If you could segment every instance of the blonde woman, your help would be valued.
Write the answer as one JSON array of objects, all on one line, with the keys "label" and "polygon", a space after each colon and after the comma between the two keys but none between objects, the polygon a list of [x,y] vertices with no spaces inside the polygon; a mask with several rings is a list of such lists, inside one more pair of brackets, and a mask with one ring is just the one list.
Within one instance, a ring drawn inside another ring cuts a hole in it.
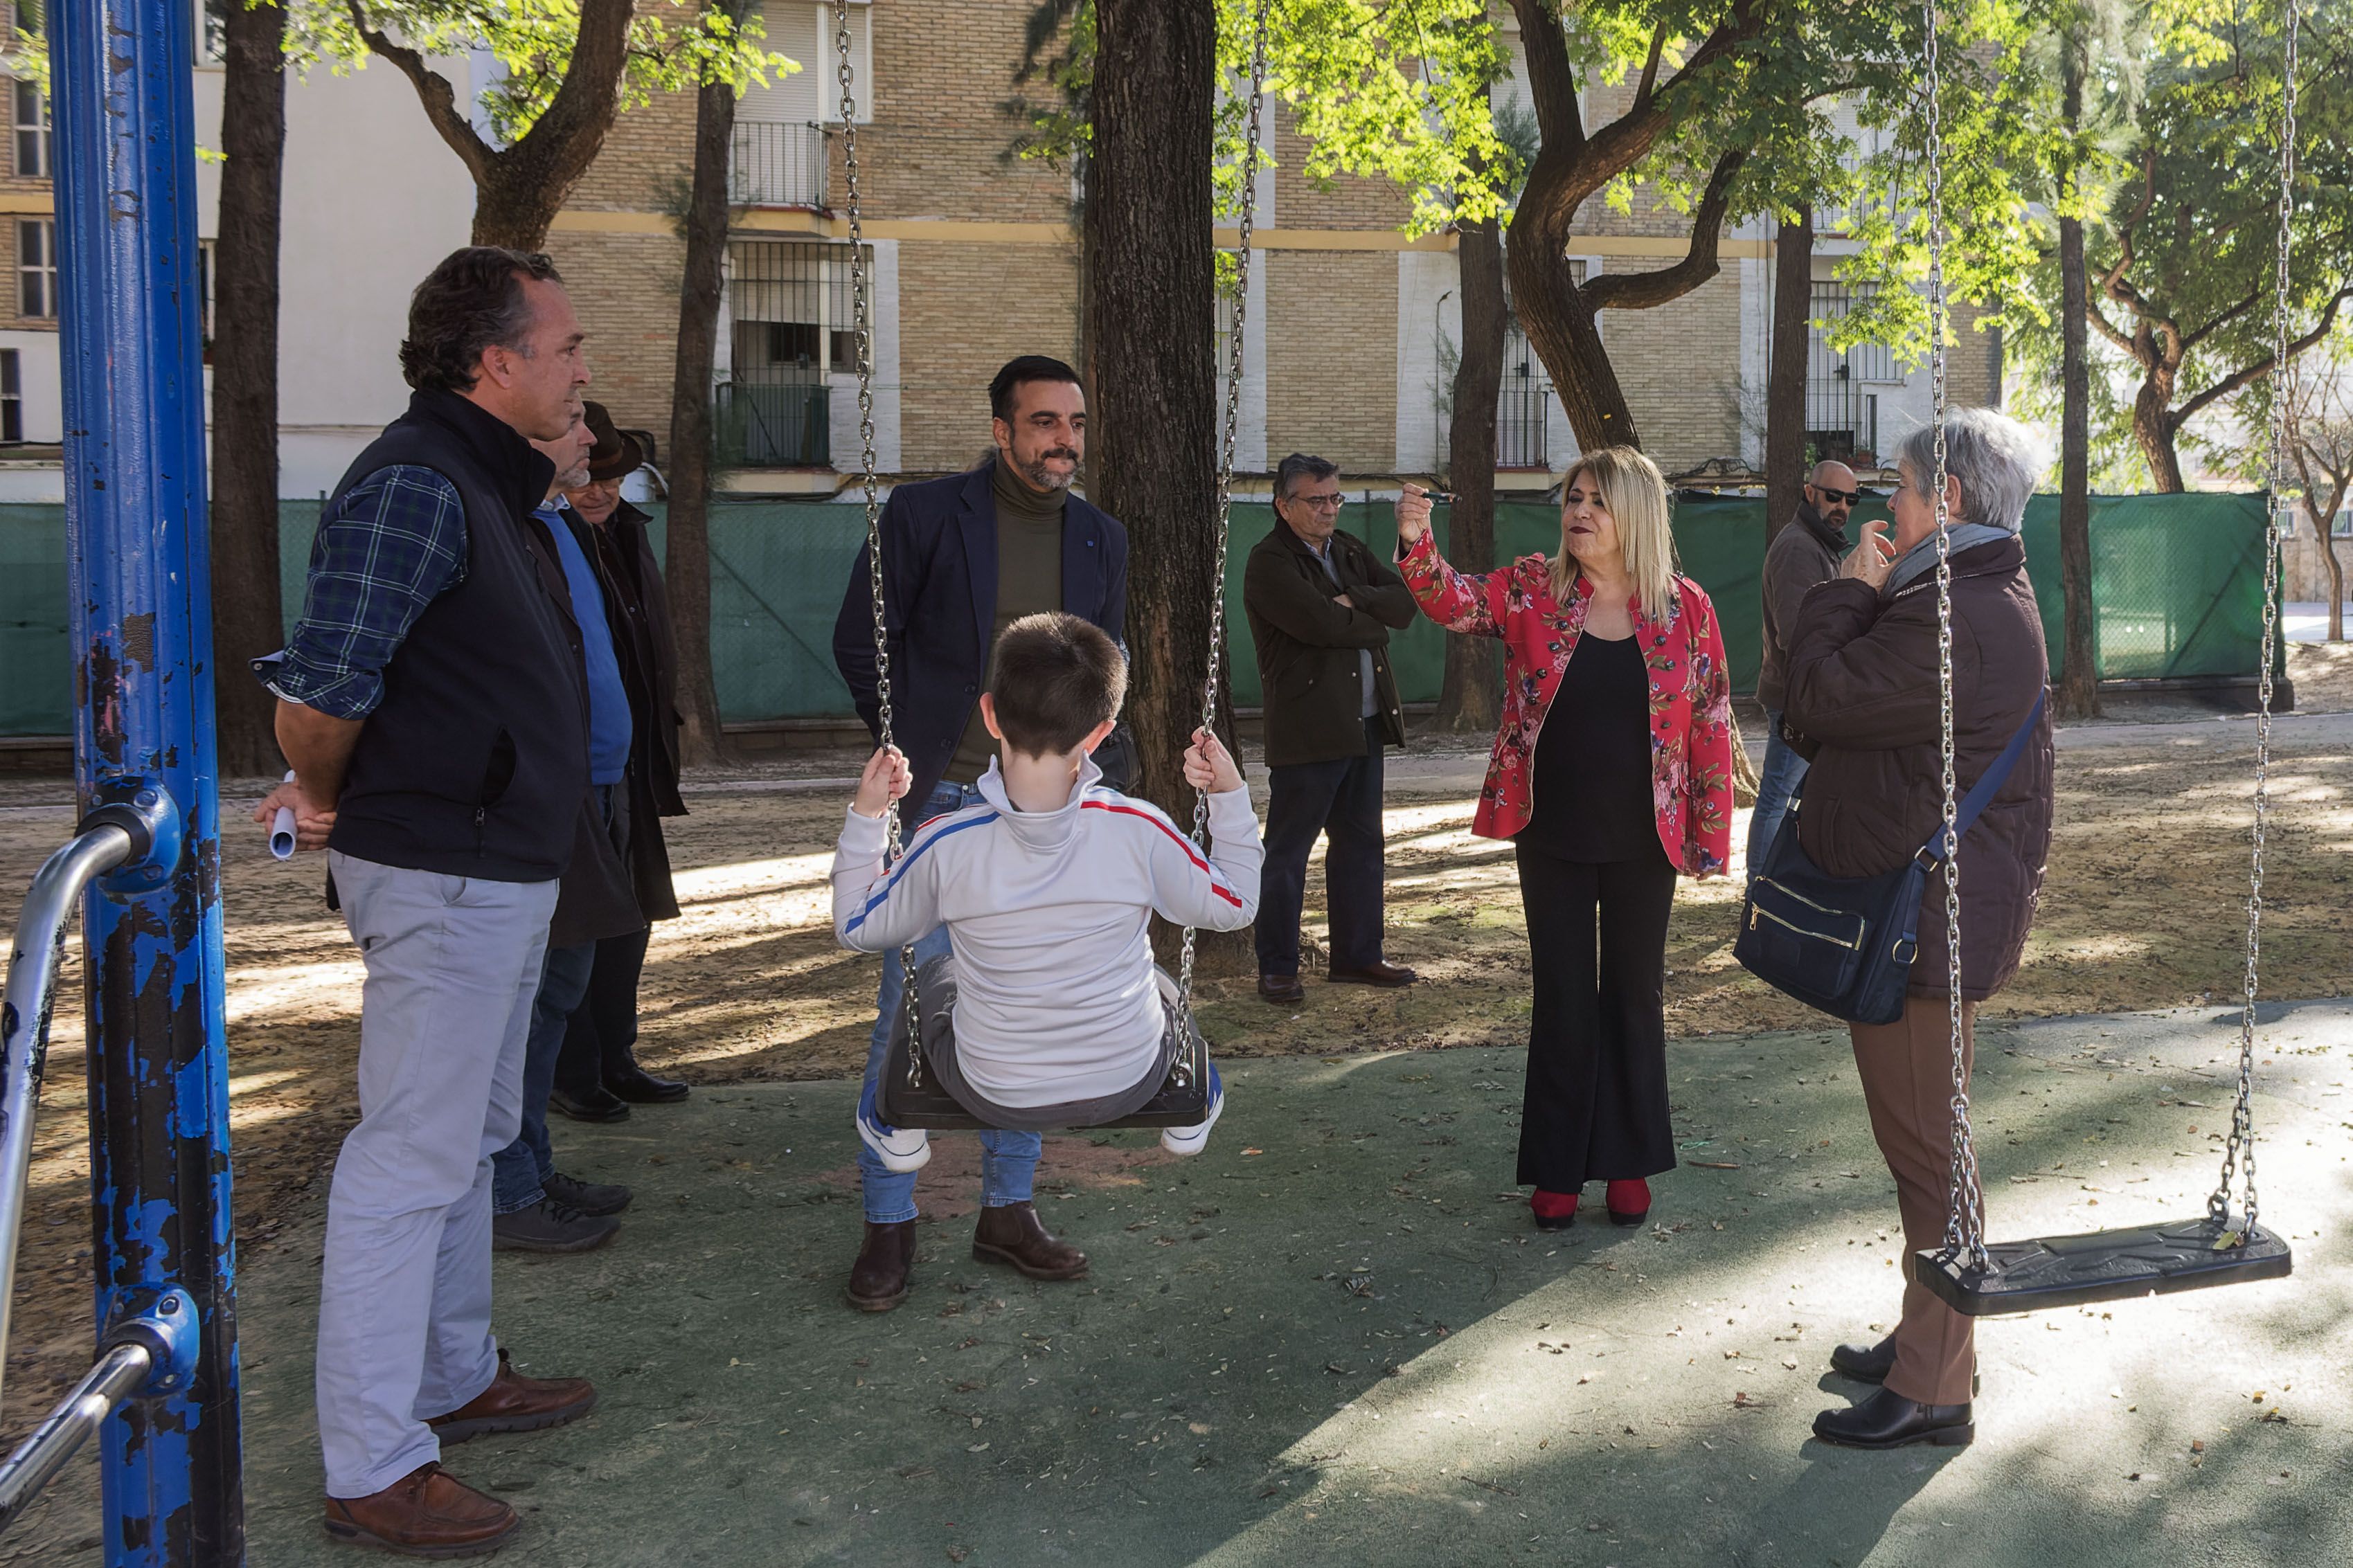
[{"label": "blonde woman", "polygon": [[1479,577],[1458,573],[1436,552],[1427,495],[1409,486],[1398,509],[1400,573],[1424,613],[1451,631],[1502,638],[1507,654],[1502,721],[1473,823],[1475,835],[1514,841],[1531,952],[1534,1005],[1517,1172],[1540,1229],[1571,1225],[1585,1183],[1604,1180],[1609,1217],[1620,1226],[1641,1224],[1651,1206],[1647,1177],[1672,1168],[1662,1019],[1663,946],[1677,875],[1717,876],[1725,870],[1733,811],[1728,677],[1719,627],[1707,595],[1675,571],[1666,486],[1656,465],[1632,447],[1605,447],[1581,458],[1564,481],[1561,548]]}]

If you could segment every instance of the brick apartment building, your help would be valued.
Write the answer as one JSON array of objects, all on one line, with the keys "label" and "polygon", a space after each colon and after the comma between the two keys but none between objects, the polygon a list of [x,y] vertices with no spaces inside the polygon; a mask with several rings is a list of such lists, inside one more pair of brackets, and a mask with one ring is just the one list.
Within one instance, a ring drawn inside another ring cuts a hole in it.
[{"label": "brick apartment building", "polygon": [[[1008,155],[1021,123],[1008,113],[1030,7],[1024,0],[860,0],[852,6],[864,229],[871,248],[880,465],[895,476],[965,468],[988,441],[984,386],[998,363],[1024,351],[1077,355],[1078,258],[1068,174]],[[1404,237],[1407,195],[1382,181],[1307,179],[1305,145],[1280,108],[1271,118],[1275,168],[1260,175],[1241,396],[1241,468],[1261,474],[1291,449],[1322,452],[1367,485],[1440,468],[1459,305],[1452,236]],[[343,79],[317,69],[290,86],[281,391],[283,494],[312,494],[405,400],[392,362],[407,289],[438,256],[464,239],[472,188],[394,70],[378,65]],[[762,0],[769,43],[805,68],[743,97],[733,147],[733,216],[716,396],[731,487],[749,492],[830,494],[857,457],[849,258],[831,6],[816,0]],[[625,425],[668,431],[682,246],[676,232],[691,166],[694,93],[668,94],[624,113],[547,237],[591,332],[597,392]],[[1758,461],[1773,268],[1768,228],[1754,222],[1725,236],[1720,276],[1670,306],[1604,314],[1602,330],[1647,445],[1671,472],[1715,458]],[[9,81],[6,171],[0,174],[0,445],[58,440],[55,247],[46,107],[33,83]],[[1926,379],[1869,346],[1834,353],[1816,330],[1808,408],[1825,447],[1882,451],[1926,414]],[[1544,489],[1577,449],[1539,364],[1516,332],[1508,345],[1498,445],[1505,489]],[[1575,258],[1588,271],[1668,266],[1686,248],[1688,220],[1641,200],[1623,216],[1595,202]],[[1957,401],[1989,401],[2000,385],[1999,342],[1964,321],[1951,376]],[[216,143],[220,74],[199,20],[198,137]],[[1831,268],[1851,244],[1832,233],[1817,246],[1818,315],[1843,309]],[[483,60],[437,61],[469,101]],[[203,232],[209,233],[216,170],[199,166]],[[1629,89],[1595,89],[1597,113]],[[17,484],[0,499],[39,499]]]}]

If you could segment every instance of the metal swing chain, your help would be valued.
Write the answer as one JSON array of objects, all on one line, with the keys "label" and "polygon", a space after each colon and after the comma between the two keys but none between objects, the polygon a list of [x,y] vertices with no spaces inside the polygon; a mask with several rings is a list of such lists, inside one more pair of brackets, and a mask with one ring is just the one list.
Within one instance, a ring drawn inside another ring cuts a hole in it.
[{"label": "metal swing chain", "polygon": [[1934,445],[1933,501],[1936,520],[1943,848],[1951,1093],[1949,1209],[1944,1249],[1968,1266],[1981,1268],[1989,1263],[1982,1235],[1983,1206],[1969,1112],[1960,958],[1950,516],[1947,500],[1947,367],[1944,340],[1947,310],[1943,269],[1946,234],[1942,203],[1943,147],[1940,111],[1939,0],[1926,0],[1926,195],[1928,221],[1928,317]]},{"label": "metal swing chain", "polygon": [[[2243,1246],[2255,1229],[2259,1213],[2252,1107],[2272,710],[2279,608],[2281,542],[2284,534],[2286,427],[2290,408],[2289,310],[2299,18],[2296,0],[2284,0],[2284,36],[2273,367],[2274,384],[2267,457],[2268,510],[2254,795],[2237,1092],[2219,1184],[2209,1200],[2209,1217],[2223,1229],[2216,1249]],[[2243,1167],[2244,1216],[2238,1227],[2229,1225],[2232,1182]]]},{"label": "metal swing chain", "polygon": [[[849,0],[835,0],[835,41],[844,153],[845,207],[850,244],[851,298],[869,574],[878,703],[878,742],[882,749],[893,745],[893,722],[880,522],[881,511],[873,413],[871,302],[860,216],[854,79]],[[915,1005],[915,965],[913,943],[901,948],[902,994],[908,998],[909,1088],[921,1087],[923,1069],[919,1005]],[[899,802],[886,804],[887,862],[896,862],[903,849]]]},{"label": "metal swing chain", "polygon": [[[1261,140],[1268,21],[1271,0],[1259,0],[1254,20],[1245,146],[1242,161],[1243,194],[1238,223],[1237,289],[1229,335],[1227,390],[1216,494],[1217,520],[1207,678],[1203,689],[1201,729],[1214,734],[1222,661],[1232,479],[1236,460],[1256,183]],[[1198,1035],[1192,1016],[1192,985],[1196,959],[1197,931],[1188,925],[1183,931],[1177,984],[1181,1019],[1189,1040]],[[1209,847],[1208,792],[1197,791],[1191,837],[1206,852]],[[1171,1079],[1181,1087],[1190,1086],[1189,1052],[1180,1056]]]}]

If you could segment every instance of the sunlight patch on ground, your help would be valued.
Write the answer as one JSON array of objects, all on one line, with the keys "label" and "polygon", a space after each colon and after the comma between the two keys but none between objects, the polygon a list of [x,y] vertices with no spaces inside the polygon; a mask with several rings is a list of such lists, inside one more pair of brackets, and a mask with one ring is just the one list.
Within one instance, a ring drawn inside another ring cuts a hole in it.
[{"label": "sunlight patch on ground", "polygon": [[831,851],[702,867],[673,873],[673,888],[681,905],[823,886],[827,882],[833,858]]}]

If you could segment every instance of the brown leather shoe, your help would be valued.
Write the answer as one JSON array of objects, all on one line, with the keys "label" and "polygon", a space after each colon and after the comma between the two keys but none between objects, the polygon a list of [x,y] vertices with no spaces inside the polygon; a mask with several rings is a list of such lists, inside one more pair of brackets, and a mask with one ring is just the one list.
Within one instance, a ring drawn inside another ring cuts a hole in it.
[{"label": "brown leather shoe", "polygon": [[1303,1003],[1304,999],[1303,987],[1296,974],[1286,975],[1261,973],[1258,984],[1258,993],[1262,999],[1276,1005],[1292,1005]]},{"label": "brown leather shoe", "polygon": [[457,1480],[430,1462],[385,1489],[361,1499],[326,1499],[323,1524],[330,1538],[345,1543],[372,1546],[404,1555],[445,1559],[479,1555],[495,1551],[515,1532],[520,1522],[512,1507]]},{"label": "brown leather shoe", "polygon": [[1032,1203],[1023,1203],[983,1207],[976,1231],[973,1250],[977,1260],[1009,1265],[1029,1278],[1044,1280],[1071,1280],[1085,1275],[1089,1260],[1083,1252],[1055,1237],[1046,1230]]},{"label": "brown leather shoe", "polygon": [[507,1349],[499,1350],[499,1370],[491,1384],[468,1405],[427,1421],[445,1448],[485,1434],[536,1431],[565,1424],[591,1412],[598,1400],[592,1383],[577,1378],[541,1380],[525,1377],[512,1371]]},{"label": "brown leather shoe", "polygon": [[1412,969],[1382,962],[1360,969],[1348,969],[1334,966],[1327,973],[1327,982],[1333,984],[1357,984],[1384,988],[1398,988],[1413,984],[1419,977]]},{"label": "brown leather shoe", "polygon": [[863,1242],[845,1291],[846,1301],[858,1310],[873,1313],[888,1311],[902,1302],[909,1292],[909,1281],[915,1247],[914,1221],[884,1224],[866,1222]]}]

